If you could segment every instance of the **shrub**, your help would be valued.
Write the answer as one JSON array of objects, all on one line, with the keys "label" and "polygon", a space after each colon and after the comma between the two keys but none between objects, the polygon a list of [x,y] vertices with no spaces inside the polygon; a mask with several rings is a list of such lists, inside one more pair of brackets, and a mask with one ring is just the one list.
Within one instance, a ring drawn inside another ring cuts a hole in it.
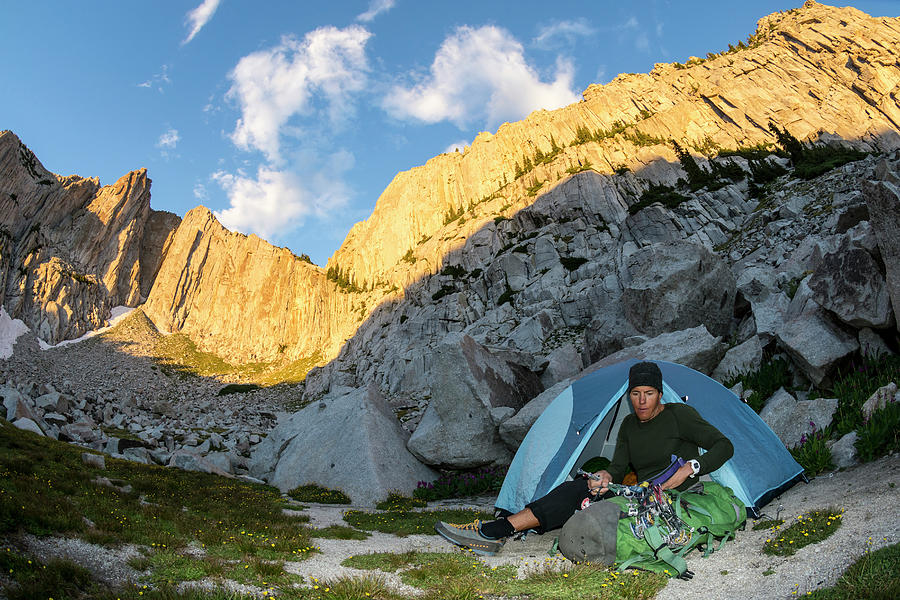
[{"label": "shrub", "polygon": [[466,276],[468,272],[464,267],[457,265],[447,265],[441,270],[441,274],[446,276],[450,276],[456,278],[461,278]]},{"label": "shrub", "polygon": [[229,384],[222,387],[217,393],[218,396],[222,396],[237,393],[247,393],[261,388],[258,384]]},{"label": "shrub", "polygon": [[569,271],[574,271],[587,262],[588,262],[588,259],[581,257],[562,257],[562,255],[559,259],[561,264]]},{"label": "shrub", "polygon": [[789,386],[791,378],[788,368],[788,364],[784,359],[777,358],[764,362],[757,371],[741,375],[724,383],[725,387],[732,387],[740,381],[745,389],[754,391],[747,400],[748,405],[757,413],[763,408],[765,401],[780,388]]},{"label": "shrub", "polygon": [[350,498],[340,490],[333,490],[314,484],[306,484],[297,487],[289,491],[288,495],[294,499],[303,502],[312,502],[334,504],[350,504]]},{"label": "shrub", "polygon": [[837,435],[842,435],[858,429],[862,424],[861,408],[868,398],[879,388],[891,382],[900,382],[900,356],[886,356],[878,359],[864,359],[861,364],[851,363],[848,368],[835,377],[832,391],[833,397],[837,397],[839,401],[838,407],[833,418],[832,427]]},{"label": "shrub", "polygon": [[447,285],[443,285],[439,290],[432,294],[432,300],[436,301],[442,298],[447,295],[451,294],[457,291],[454,286]]},{"label": "shrub", "polygon": [[506,289],[498,299],[497,304],[498,307],[506,303],[512,304],[513,299],[514,295],[518,292],[511,289],[507,283]]},{"label": "shrub", "polygon": [[855,445],[861,462],[868,462],[890,453],[900,450],[900,403],[891,402],[881,409],[875,412],[867,423],[858,430],[858,438]]},{"label": "shrub", "polygon": [[629,207],[629,214],[635,214],[650,205],[658,202],[669,208],[674,208],[689,198],[675,191],[673,187],[663,184],[650,184],[649,188],[642,194],[638,202]]},{"label": "shrub", "polygon": [[831,451],[826,444],[827,438],[825,431],[817,431],[814,423],[810,421],[813,430],[808,436],[804,434],[801,438],[800,443],[789,451],[793,457],[804,469],[808,475],[814,476],[824,471],[834,469]]},{"label": "shrub", "polygon": [[804,179],[811,179],[850,162],[860,160],[866,157],[867,153],[848,148],[821,145],[810,148],[806,148],[800,161],[795,163],[795,175]]},{"label": "shrub", "polygon": [[489,492],[499,491],[508,467],[484,467],[474,471],[445,473],[432,482],[420,481],[412,496],[416,498],[428,501],[450,498],[458,498],[472,496]]}]

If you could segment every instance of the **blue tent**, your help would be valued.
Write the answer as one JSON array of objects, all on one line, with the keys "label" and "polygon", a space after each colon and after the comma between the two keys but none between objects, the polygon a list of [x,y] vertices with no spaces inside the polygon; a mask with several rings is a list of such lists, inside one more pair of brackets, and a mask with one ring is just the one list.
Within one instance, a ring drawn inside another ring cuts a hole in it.
[{"label": "blue tent", "polygon": [[[550,403],[528,432],[513,459],[495,504],[496,508],[514,513],[563,482],[591,457],[604,456],[611,458],[621,421],[632,409],[626,394],[629,368],[638,360],[630,359],[590,372],[574,382]],[[755,412],[728,389],[705,375],[683,365],[655,360],[663,375],[663,402],[686,402],[731,440],[735,450],[733,457],[709,476],[722,485],[730,487],[756,518],[763,506],[803,477],[803,468],[796,462],[780,440]]]}]

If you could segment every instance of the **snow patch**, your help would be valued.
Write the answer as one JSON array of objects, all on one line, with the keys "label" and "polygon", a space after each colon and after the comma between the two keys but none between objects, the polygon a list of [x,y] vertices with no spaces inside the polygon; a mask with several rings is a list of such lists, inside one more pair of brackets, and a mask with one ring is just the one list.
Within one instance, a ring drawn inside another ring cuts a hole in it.
[{"label": "snow patch", "polygon": [[38,341],[41,349],[45,350],[53,348],[61,347],[83,341],[106,331],[113,327],[121,321],[135,309],[131,307],[122,306],[118,306],[111,309],[111,315],[107,326],[87,332],[79,338],[70,340],[65,340],[54,345],[50,345],[45,341],[39,338]]},{"label": "snow patch", "polygon": [[0,359],[7,359],[11,357],[13,353],[13,347],[19,336],[29,331],[29,329],[21,319],[12,319],[7,313],[4,307],[0,306]]}]

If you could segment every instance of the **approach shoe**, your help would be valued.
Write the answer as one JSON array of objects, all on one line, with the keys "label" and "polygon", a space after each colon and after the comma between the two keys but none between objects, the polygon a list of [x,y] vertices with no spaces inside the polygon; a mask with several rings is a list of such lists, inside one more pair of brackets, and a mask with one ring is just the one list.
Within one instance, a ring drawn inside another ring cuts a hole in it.
[{"label": "approach shoe", "polygon": [[437,533],[452,543],[468,549],[477,554],[487,556],[496,555],[502,548],[505,542],[504,538],[492,538],[485,535],[481,532],[482,520],[477,520],[467,524],[456,524],[440,521],[434,526]]}]

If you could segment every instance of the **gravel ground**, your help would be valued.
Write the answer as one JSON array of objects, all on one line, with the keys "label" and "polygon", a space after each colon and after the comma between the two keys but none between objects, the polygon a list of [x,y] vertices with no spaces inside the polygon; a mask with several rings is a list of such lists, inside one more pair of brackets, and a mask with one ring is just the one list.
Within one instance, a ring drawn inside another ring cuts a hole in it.
[{"label": "gravel ground", "polygon": [[[833,507],[844,510],[842,524],[832,536],[822,542],[805,547],[791,557],[767,556],[760,551],[769,533],[765,530],[753,531],[749,527],[721,549],[705,560],[697,551],[688,557],[689,566],[695,575],[692,581],[671,580],[657,596],[657,600],[688,600],[709,598],[714,588],[716,597],[739,599],[793,598],[813,590],[833,585],[847,567],[864,553],[900,541],[900,455],[896,454],[871,463],[817,477],[808,484],[798,484],[767,506],[764,511],[773,517],[778,509],[787,522],[808,511]],[[364,541],[315,539],[322,552],[303,562],[286,563],[286,570],[320,582],[344,576],[365,576],[373,573],[339,565],[348,556],[377,552],[401,553],[412,550],[442,552],[457,551],[456,547],[437,536],[413,535],[403,538],[377,532]],[[127,560],[139,553],[133,545],[110,549],[72,539],[23,536],[3,541],[5,545],[32,554],[42,561],[55,557],[69,558],[90,570],[98,580],[114,585],[139,582],[140,573],[127,566]],[[482,559],[490,566],[516,564],[520,576],[547,568],[565,569],[571,564],[560,556],[550,557],[548,553],[555,536],[552,532],[543,536],[529,535],[523,540],[511,540],[497,556]],[[310,526],[321,527],[343,523],[343,511],[359,507],[309,504],[303,513],[310,516]],[[418,591],[402,583],[397,574],[379,574],[393,589],[412,598]],[[440,507],[490,508],[492,498],[485,497],[466,503],[440,503]],[[248,593],[263,592],[252,587],[235,585],[228,589]],[[210,588],[213,582],[199,582],[199,587]]]}]

